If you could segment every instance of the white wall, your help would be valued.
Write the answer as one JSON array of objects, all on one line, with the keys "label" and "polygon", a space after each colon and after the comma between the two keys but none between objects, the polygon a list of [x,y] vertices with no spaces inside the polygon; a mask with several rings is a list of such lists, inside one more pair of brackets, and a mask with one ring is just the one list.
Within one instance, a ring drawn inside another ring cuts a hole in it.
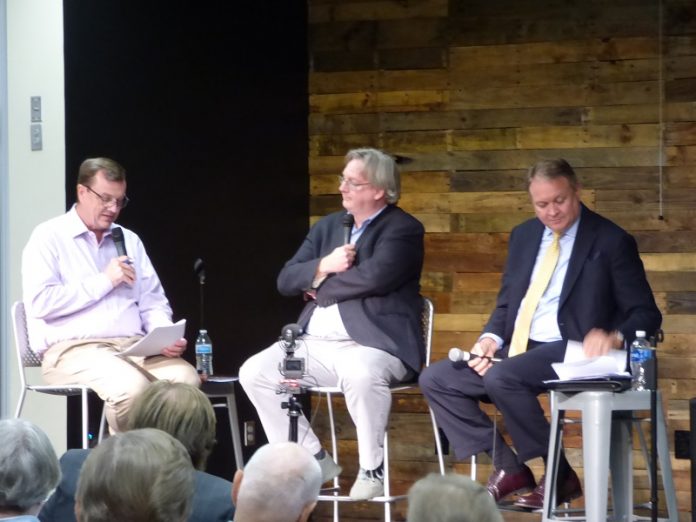
[{"label": "white wall", "polygon": [[[3,416],[13,415],[18,395],[19,384],[9,314],[11,302],[21,299],[21,252],[35,224],[65,211],[65,143],[63,25],[62,0],[0,0],[0,10],[5,10],[5,26],[0,15],[0,53],[6,52],[6,75],[0,59],[0,176],[0,207],[0,230],[2,237],[2,259],[0,345],[3,355],[0,371],[0,395]],[[40,425],[49,435],[57,451],[62,452],[66,446],[66,409],[65,398],[29,393],[22,416]],[[42,96],[43,151],[32,151],[30,144],[30,96]],[[39,370],[32,372],[32,380],[40,382]]]}]

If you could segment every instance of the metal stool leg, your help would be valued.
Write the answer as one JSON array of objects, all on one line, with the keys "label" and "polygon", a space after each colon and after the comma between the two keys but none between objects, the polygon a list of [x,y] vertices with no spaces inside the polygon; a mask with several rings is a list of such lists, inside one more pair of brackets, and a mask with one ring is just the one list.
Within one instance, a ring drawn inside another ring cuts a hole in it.
[{"label": "metal stool leg", "polygon": [[88,389],[82,389],[81,396],[82,418],[82,445],[83,449],[89,449],[88,424],[89,419],[88,398]]},{"label": "metal stool leg", "polygon": [[236,399],[234,391],[226,396],[226,401],[232,439],[235,462],[237,469],[242,469],[244,465],[242,450],[242,444],[239,429],[239,423],[236,405]]}]

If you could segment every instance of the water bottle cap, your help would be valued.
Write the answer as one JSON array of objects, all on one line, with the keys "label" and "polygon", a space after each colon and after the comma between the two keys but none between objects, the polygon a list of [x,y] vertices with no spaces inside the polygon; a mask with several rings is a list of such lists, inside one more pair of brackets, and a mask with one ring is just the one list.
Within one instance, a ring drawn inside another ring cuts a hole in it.
[{"label": "water bottle cap", "polygon": [[636,337],[643,338],[647,337],[646,336],[646,332],[642,330],[637,330],[636,333]]},{"label": "water bottle cap", "polygon": [[200,332],[202,334],[207,334],[207,329],[200,329],[199,333]]}]

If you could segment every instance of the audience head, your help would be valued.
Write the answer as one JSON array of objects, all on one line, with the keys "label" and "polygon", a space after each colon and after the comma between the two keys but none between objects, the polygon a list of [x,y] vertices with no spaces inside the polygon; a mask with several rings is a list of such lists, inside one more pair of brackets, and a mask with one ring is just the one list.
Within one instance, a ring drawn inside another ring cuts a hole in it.
[{"label": "audience head", "polygon": [[236,509],[234,522],[289,522],[306,521],[316,504],[321,484],[321,471],[318,463],[311,453],[296,443],[290,442],[283,442],[264,445],[256,451],[244,468],[235,474],[232,494]]},{"label": "audience head", "polygon": [[39,427],[28,421],[20,419],[0,419],[0,516],[12,515],[37,514],[41,505],[60,481],[60,468],[56,454],[47,436]]},{"label": "audience head", "polygon": [[432,473],[417,481],[410,489],[408,495],[408,508],[407,521],[412,522],[502,522],[503,519],[494,501],[485,488],[478,483],[465,476],[453,474],[442,475]]},{"label": "audience head", "polygon": [[393,158],[382,151],[372,148],[360,148],[348,151],[344,159],[344,165],[355,159],[362,160],[364,167],[364,175],[367,181],[376,188],[384,190],[385,194],[385,200],[387,203],[394,204],[398,202],[400,195],[400,177],[398,169]]},{"label": "audience head", "polygon": [[182,444],[170,435],[160,430],[148,428],[119,433],[108,438],[91,451],[82,468],[77,488],[75,510],[78,522],[110,522],[116,520],[135,522],[182,522],[187,520],[191,511],[195,484],[195,472],[188,454]]},{"label": "audience head", "polygon": [[129,415],[129,429],[155,428],[166,432],[182,443],[187,450],[196,469],[204,470],[209,456],[216,442],[216,421],[214,409],[206,395],[196,387],[185,383],[177,383],[161,380],[153,383],[135,399]]}]

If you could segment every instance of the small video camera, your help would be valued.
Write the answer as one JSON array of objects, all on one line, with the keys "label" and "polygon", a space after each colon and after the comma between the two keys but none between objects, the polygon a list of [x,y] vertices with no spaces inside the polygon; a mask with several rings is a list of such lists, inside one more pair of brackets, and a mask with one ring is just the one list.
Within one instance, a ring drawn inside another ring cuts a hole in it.
[{"label": "small video camera", "polygon": [[305,374],[305,359],[300,357],[295,357],[292,355],[287,355],[283,360],[281,364],[281,374],[287,379],[301,379]]},{"label": "small video camera", "polygon": [[287,354],[279,366],[280,373],[288,380],[295,380],[300,379],[305,375],[306,367],[306,362],[304,358],[295,356],[296,339],[303,333],[301,327],[296,324],[290,324],[283,327],[279,341]]}]

